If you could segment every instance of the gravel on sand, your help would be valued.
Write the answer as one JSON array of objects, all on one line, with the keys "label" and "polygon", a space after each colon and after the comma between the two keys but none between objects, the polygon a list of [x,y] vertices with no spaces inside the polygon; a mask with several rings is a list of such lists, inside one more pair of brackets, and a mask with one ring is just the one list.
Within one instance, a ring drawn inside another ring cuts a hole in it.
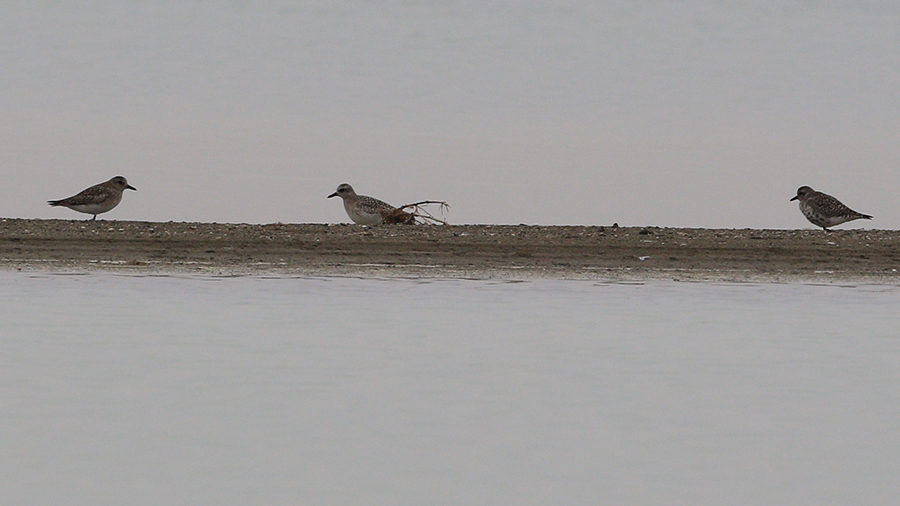
[{"label": "gravel on sand", "polygon": [[190,273],[220,275],[360,276],[371,277],[524,278],[593,279],[599,280],[772,281],[832,282],[855,281],[900,284],[900,231],[863,229],[823,231],[818,229],[784,230],[574,226],[488,225],[388,225],[367,227],[341,224],[230,224],[210,223],[7,219],[0,219],[0,270],[78,271],[110,270],[137,273]]}]

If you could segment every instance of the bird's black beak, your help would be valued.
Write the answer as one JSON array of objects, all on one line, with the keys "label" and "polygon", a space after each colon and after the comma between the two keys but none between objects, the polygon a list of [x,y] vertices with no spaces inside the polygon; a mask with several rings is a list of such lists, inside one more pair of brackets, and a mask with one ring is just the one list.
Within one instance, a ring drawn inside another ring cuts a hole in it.
[{"label": "bird's black beak", "polygon": [[336,192],[334,193],[333,193],[326,198],[330,198],[338,196],[338,193]]},{"label": "bird's black beak", "polygon": [[789,200],[792,201],[799,199],[798,198],[798,196],[794,196],[794,197]]},{"label": "bird's black beak", "polygon": [[136,191],[137,191],[136,188],[132,187],[131,185],[127,185],[126,188],[126,189],[130,189]]}]

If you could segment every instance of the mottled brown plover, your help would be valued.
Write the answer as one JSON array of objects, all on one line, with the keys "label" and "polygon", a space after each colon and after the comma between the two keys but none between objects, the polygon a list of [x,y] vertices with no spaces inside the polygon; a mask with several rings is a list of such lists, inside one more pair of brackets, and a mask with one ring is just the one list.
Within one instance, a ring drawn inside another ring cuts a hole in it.
[{"label": "mottled brown plover", "polygon": [[125,189],[137,190],[129,185],[125,177],[117,176],[108,181],[92,186],[73,196],[65,199],[48,201],[49,206],[63,206],[76,211],[93,215],[92,220],[96,220],[96,215],[110,211],[120,203]]},{"label": "mottled brown plover", "polygon": [[825,230],[830,227],[857,219],[872,219],[872,216],[863,214],[852,210],[830,195],[816,191],[807,186],[802,186],[797,191],[797,195],[790,200],[799,200],[799,208],[806,218],[813,224],[821,227]]},{"label": "mottled brown plover", "polygon": [[330,198],[337,196],[342,198],[345,210],[354,223],[364,225],[376,225],[384,223],[384,213],[389,213],[396,210],[396,208],[382,201],[369,196],[357,195],[351,185],[344,183],[337,187],[337,191],[327,197]]}]

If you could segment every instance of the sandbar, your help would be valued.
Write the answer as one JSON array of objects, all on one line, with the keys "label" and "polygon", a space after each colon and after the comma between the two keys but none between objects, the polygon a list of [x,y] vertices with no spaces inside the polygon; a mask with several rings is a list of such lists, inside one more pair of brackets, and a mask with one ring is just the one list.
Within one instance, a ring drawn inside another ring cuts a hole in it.
[{"label": "sandbar", "polygon": [[860,229],[824,231],[817,229],[783,230],[585,226],[487,225],[401,225],[363,226],[347,224],[248,224],[96,220],[49,220],[0,218],[0,270],[72,272],[113,271],[140,274],[178,273],[211,275],[342,276],[483,279],[520,279],[541,278],[622,281],[634,280],[802,282],[900,284],[900,231]]}]

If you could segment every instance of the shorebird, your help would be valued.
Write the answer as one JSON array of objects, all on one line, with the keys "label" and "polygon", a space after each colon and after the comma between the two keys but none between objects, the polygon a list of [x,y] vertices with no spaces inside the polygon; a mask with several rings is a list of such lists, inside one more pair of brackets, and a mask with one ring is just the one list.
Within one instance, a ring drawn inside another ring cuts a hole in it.
[{"label": "shorebird", "polygon": [[382,201],[369,196],[357,195],[351,185],[344,183],[339,185],[336,191],[327,197],[330,198],[337,196],[342,198],[345,210],[352,221],[357,224],[366,225],[376,225],[384,223],[384,213],[390,213],[398,209]]},{"label": "shorebird", "polygon": [[93,215],[92,220],[96,220],[96,215],[110,211],[120,203],[125,189],[137,190],[129,184],[124,176],[116,176],[108,181],[92,186],[73,196],[65,199],[48,201],[49,206],[63,206],[76,211]]},{"label": "shorebird", "polygon": [[822,227],[825,231],[829,227],[858,219],[872,219],[872,216],[854,211],[830,195],[816,191],[807,186],[802,186],[797,191],[797,195],[790,200],[799,200],[799,208],[806,218],[813,224]]}]

